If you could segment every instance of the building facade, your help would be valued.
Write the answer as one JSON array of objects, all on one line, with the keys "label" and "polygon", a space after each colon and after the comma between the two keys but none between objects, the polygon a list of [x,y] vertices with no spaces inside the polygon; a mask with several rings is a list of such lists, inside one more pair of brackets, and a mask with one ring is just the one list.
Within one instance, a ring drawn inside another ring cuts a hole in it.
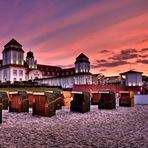
[{"label": "building facade", "polygon": [[122,79],[122,84],[126,86],[142,86],[142,72],[134,71],[135,70],[130,70],[126,72],[120,74]]},{"label": "building facade", "polygon": [[63,69],[61,67],[55,66],[46,65],[38,64],[37,61],[34,56],[33,52],[29,51],[27,54],[25,61],[24,58],[24,51],[22,45],[19,43],[14,39],[12,39],[4,46],[4,50],[2,52],[2,60],[0,60],[0,78],[1,82],[8,82],[8,81],[12,83],[16,81],[25,81],[32,80],[37,82],[40,84],[45,84],[51,86],[60,86],[64,88],[72,88],[74,84],[92,84],[92,75],[90,72],[90,65],[89,58],[85,55],[82,53],[77,57],[75,62],[74,64],[75,66],[71,68]]}]

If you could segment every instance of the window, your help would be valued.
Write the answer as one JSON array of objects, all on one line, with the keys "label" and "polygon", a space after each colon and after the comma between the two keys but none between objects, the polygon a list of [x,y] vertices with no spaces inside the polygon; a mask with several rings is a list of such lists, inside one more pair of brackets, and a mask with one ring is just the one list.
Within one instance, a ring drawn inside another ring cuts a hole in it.
[{"label": "window", "polygon": [[130,83],[129,81],[128,86],[132,86],[131,81]]},{"label": "window", "polygon": [[16,81],[16,78],[12,79],[15,81]]},{"label": "window", "polygon": [[19,75],[22,76],[23,74],[23,70],[19,70]]},{"label": "window", "polygon": [[137,83],[133,82],[133,86],[136,86],[136,84]]},{"label": "window", "polygon": [[3,76],[6,82],[7,78],[7,71],[6,68],[3,72]]},{"label": "window", "polygon": [[142,86],[142,83],[139,82],[139,86]]},{"label": "window", "polygon": [[13,75],[17,76],[15,75],[17,75],[17,70],[13,70]]},{"label": "window", "polygon": [[20,78],[20,81],[22,81],[22,78]]},{"label": "window", "polygon": [[18,54],[18,64],[22,64],[23,56],[23,55],[20,51]]},{"label": "window", "polygon": [[15,51],[13,51],[13,64],[16,64],[17,58],[17,52]]}]

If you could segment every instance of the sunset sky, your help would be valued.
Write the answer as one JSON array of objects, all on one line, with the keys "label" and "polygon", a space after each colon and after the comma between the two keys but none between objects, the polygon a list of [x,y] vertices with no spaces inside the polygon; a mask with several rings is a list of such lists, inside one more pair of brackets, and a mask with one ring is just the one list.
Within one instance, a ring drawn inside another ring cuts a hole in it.
[{"label": "sunset sky", "polygon": [[31,49],[34,53],[35,57],[40,64],[55,65],[61,66],[64,68],[74,66],[75,58],[82,52],[89,57],[91,64],[91,73],[102,73],[106,75],[117,75],[130,69],[130,62],[131,64],[131,68],[140,71],[144,72],[145,75],[148,75],[148,0],[0,0],[0,47],[2,52],[3,46],[10,40],[14,38],[23,45],[23,48],[26,54]]}]

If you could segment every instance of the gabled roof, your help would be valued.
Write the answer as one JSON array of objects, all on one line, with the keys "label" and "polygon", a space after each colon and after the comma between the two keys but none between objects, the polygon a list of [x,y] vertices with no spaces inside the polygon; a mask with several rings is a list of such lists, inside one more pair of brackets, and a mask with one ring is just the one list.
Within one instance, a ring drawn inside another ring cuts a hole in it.
[{"label": "gabled roof", "polygon": [[133,71],[135,70],[129,70],[129,71],[121,73],[120,74],[120,75],[124,75],[130,73],[137,73],[142,74],[144,72]]},{"label": "gabled roof", "polygon": [[22,46],[20,43],[18,43],[14,38],[10,40],[4,47],[6,48],[6,47],[11,45],[23,47]]}]

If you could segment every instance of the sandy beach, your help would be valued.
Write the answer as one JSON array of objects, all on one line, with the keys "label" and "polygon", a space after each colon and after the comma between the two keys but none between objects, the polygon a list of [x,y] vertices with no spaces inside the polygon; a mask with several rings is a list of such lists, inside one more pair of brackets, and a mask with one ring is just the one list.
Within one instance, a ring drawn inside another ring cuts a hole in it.
[{"label": "sandy beach", "polygon": [[131,108],[119,107],[115,110],[98,110],[98,106],[91,106],[91,111],[83,114],[70,112],[68,108],[64,108],[64,107],[56,112],[56,116],[50,118],[37,116],[33,117],[32,115],[32,111],[30,108],[29,113],[10,113],[7,111],[3,111],[3,122],[0,126],[0,148],[22,148],[24,147],[29,148],[33,147],[40,148],[107,148],[105,147],[114,148],[148,148],[148,105],[143,106],[139,105]]}]

